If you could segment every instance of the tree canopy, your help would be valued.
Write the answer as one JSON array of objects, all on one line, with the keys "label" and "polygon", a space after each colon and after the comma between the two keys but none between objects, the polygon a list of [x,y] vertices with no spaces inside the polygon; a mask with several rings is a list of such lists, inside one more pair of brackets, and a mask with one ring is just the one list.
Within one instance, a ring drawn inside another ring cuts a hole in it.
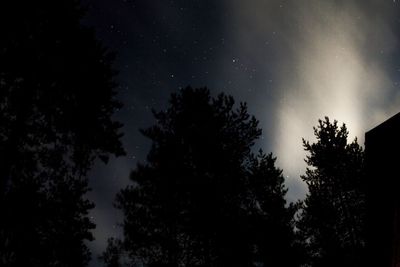
[{"label": "tree canopy", "polygon": [[313,266],[361,266],[361,252],[364,246],[364,226],[365,200],[363,175],[364,153],[356,139],[348,144],[348,132],[345,125],[339,126],[337,121],[331,121],[326,116],[324,120],[319,120],[318,125],[314,130],[316,142],[312,143],[303,139],[304,150],[308,152],[306,160],[308,167],[302,178],[308,185],[309,192],[305,200],[301,216],[297,226],[303,236],[306,249],[309,254],[309,263]]},{"label": "tree canopy", "polygon": [[2,35],[0,46],[0,206],[1,210],[0,233],[0,266],[86,266],[91,256],[84,240],[92,240],[91,230],[94,226],[88,216],[88,211],[94,205],[86,199],[85,194],[89,189],[86,174],[97,157],[107,162],[109,154],[122,155],[124,151],[120,142],[120,132],[121,124],[111,119],[112,114],[122,105],[115,100],[116,88],[114,77],[116,73],[111,66],[113,55],[107,51],[95,37],[93,30],[81,25],[80,20],[84,13],[78,1],[61,0],[57,1],[44,0],[34,1],[14,0],[16,1],[0,1],[0,31]]},{"label": "tree canopy", "polygon": [[260,152],[257,156],[252,153],[252,146],[261,133],[256,119],[248,114],[246,105],[242,103],[236,108],[232,97],[221,94],[214,99],[207,88],[195,89],[189,87],[171,96],[169,107],[164,111],[153,113],[157,121],[154,126],[141,132],[152,141],[152,147],[145,163],[139,164],[130,177],[132,183],[118,194],[115,205],[124,212],[123,230],[125,239],[119,241],[111,240],[108,250],[102,255],[108,266],[119,266],[122,262],[139,263],[148,266],[261,266],[294,266],[287,264],[292,259],[283,256],[291,253],[293,240],[292,220],[295,207],[287,208],[284,197],[287,191],[283,185],[284,179],[281,171],[275,167],[275,157]]}]

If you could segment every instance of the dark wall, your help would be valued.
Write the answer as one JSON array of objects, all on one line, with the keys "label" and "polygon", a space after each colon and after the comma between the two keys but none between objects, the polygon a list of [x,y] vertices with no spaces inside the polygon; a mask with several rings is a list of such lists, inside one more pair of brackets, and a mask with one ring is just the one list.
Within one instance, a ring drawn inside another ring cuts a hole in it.
[{"label": "dark wall", "polygon": [[400,112],[383,123],[366,133],[365,140],[367,183],[367,245],[366,266],[370,266],[393,267],[400,263],[399,257],[400,251],[399,236],[400,200],[400,159],[399,155],[400,151]]}]

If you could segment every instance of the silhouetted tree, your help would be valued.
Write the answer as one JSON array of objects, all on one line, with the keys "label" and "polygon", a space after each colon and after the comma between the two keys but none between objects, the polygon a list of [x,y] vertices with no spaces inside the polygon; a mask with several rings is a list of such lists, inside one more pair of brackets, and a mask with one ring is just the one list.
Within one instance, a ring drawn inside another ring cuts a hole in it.
[{"label": "silhouetted tree", "polygon": [[290,203],[288,206],[285,197],[287,190],[284,185],[284,178],[281,170],[275,167],[276,158],[273,158],[271,154],[266,155],[261,152],[256,157],[252,156],[250,160],[248,178],[245,189],[248,190],[247,195],[247,204],[246,209],[248,216],[247,225],[252,228],[248,233],[253,234],[252,241],[255,246],[254,256],[257,266],[298,266],[304,261],[304,254],[302,245],[298,242],[294,231],[295,223],[294,218],[295,214],[298,210],[298,204]]},{"label": "silhouetted tree", "polygon": [[100,257],[101,260],[107,264],[107,267],[120,267],[124,266],[125,262],[123,262],[124,258],[125,258],[122,241],[118,239],[113,238],[109,238],[107,241],[107,247],[106,249]]},{"label": "silhouetted tree", "polygon": [[304,148],[309,154],[306,159],[308,166],[306,173],[302,178],[307,184],[309,192],[305,200],[303,209],[298,226],[303,237],[309,253],[309,265],[314,266],[360,266],[360,253],[364,246],[363,230],[365,207],[365,196],[363,186],[363,169],[364,155],[363,150],[357,142],[357,138],[352,143],[347,143],[348,132],[344,123],[340,128],[336,121],[332,122],[326,117],[323,121],[319,120],[318,128],[313,128],[317,141],[311,144],[303,139]]},{"label": "silhouetted tree", "polygon": [[86,174],[98,156],[106,162],[109,153],[120,155],[124,153],[119,139],[121,135],[117,132],[121,125],[109,118],[120,105],[114,98],[115,93],[114,72],[111,67],[112,57],[95,38],[92,30],[80,25],[80,19],[83,12],[76,0],[41,0],[35,1],[7,0],[0,2],[0,198],[0,266],[86,266],[91,255],[84,241],[93,239],[90,231],[95,226],[88,218],[88,210],[94,206],[84,197],[89,188]]},{"label": "silhouetted tree", "polygon": [[125,218],[123,223],[124,239],[117,250],[114,241],[102,257],[109,266],[118,266],[115,253],[123,255],[133,263],[139,263],[148,266],[253,266],[257,264],[286,266],[277,263],[280,254],[282,263],[287,261],[281,257],[290,253],[286,248],[290,249],[292,230],[291,226],[292,210],[285,208],[283,178],[279,169],[274,166],[275,160],[272,156],[261,153],[257,156],[252,155],[251,148],[261,133],[256,119],[248,114],[246,105],[242,104],[235,110],[233,97],[222,95],[212,99],[208,90],[186,88],[178,94],[172,94],[169,109],[154,114],[157,121],[156,125],[141,132],[152,140],[152,146],[145,164],[139,164],[131,174],[132,184],[118,194],[116,204],[123,211]]}]

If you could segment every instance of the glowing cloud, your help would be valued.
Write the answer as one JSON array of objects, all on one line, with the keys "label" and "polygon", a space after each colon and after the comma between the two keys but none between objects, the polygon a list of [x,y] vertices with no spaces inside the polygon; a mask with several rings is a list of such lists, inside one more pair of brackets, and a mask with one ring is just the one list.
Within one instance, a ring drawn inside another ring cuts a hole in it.
[{"label": "glowing cloud", "polygon": [[354,1],[339,3],[340,1],[266,1],[236,1],[233,9],[237,17],[239,27],[247,42],[250,40],[257,41],[264,36],[275,38],[268,50],[255,49],[253,44],[242,44],[243,48],[275,61],[264,61],[266,65],[273,63],[274,69],[271,74],[275,79],[275,115],[272,148],[278,158],[278,162],[288,176],[289,198],[295,199],[303,196],[307,188],[300,182],[300,174],[305,171],[304,154],[301,139],[314,140],[312,127],[316,125],[318,119],[327,116],[347,125],[351,139],[358,135],[361,145],[364,138],[364,132],[389,116],[397,112],[393,107],[398,107],[391,80],[386,73],[386,62],[393,50],[396,40],[384,18],[371,15],[375,1],[364,5],[358,4]]}]

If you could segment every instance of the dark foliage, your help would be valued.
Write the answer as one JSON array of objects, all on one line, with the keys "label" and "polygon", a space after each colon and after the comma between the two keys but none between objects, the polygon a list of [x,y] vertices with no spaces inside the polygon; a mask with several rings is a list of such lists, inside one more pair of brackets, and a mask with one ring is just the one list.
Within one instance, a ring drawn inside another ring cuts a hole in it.
[{"label": "dark foliage", "polygon": [[302,245],[298,242],[297,237],[293,230],[295,226],[294,216],[298,210],[299,205],[291,203],[288,206],[285,197],[287,190],[284,186],[284,178],[282,174],[282,170],[276,168],[275,163],[276,159],[270,154],[266,155],[261,152],[256,157],[252,156],[250,161],[246,187],[246,201],[250,204],[246,207],[247,225],[251,228],[248,234],[250,235],[252,244],[254,244],[256,248],[254,252],[255,262],[263,266],[299,266],[304,260],[304,253]]},{"label": "dark foliage", "polygon": [[121,104],[113,99],[115,93],[114,72],[111,67],[112,57],[95,38],[92,31],[80,25],[80,18],[84,14],[77,1],[59,0],[55,1],[45,0],[34,1],[12,0],[0,1],[0,30],[1,34],[0,51],[0,206],[1,210],[0,231],[0,266],[86,266],[91,255],[84,241],[93,239],[90,231],[94,226],[87,216],[88,210],[94,206],[85,197],[88,187],[86,175],[96,156],[107,162],[109,152],[120,156],[124,153],[119,139],[121,135],[117,130],[122,126],[109,118]]},{"label": "dark foliage", "polygon": [[361,260],[361,253],[364,247],[364,226],[365,200],[363,175],[364,153],[356,138],[352,143],[347,143],[348,132],[344,123],[340,128],[336,121],[332,122],[326,117],[323,121],[319,120],[318,128],[313,128],[317,141],[311,144],[303,139],[304,148],[309,154],[306,159],[308,166],[306,173],[302,178],[307,184],[309,192],[305,200],[303,209],[298,226],[303,237],[309,256],[309,265],[314,266],[360,266]]},{"label": "dark foliage", "polygon": [[[102,257],[109,266],[118,266],[123,262],[148,266],[257,266],[290,266],[293,237],[292,224],[294,207],[286,208],[284,181],[281,171],[275,167],[275,159],[270,155],[266,155],[261,152],[257,157],[250,152],[254,142],[261,134],[257,120],[249,115],[245,104],[241,104],[235,110],[233,98],[222,94],[212,99],[208,90],[187,88],[171,96],[169,109],[154,113],[158,124],[141,132],[153,142],[146,164],[139,164],[131,174],[132,184],[118,194],[116,204],[124,213],[124,240],[118,245],[114,240]],[[116,254],[121,255],[119,260]]]}]

